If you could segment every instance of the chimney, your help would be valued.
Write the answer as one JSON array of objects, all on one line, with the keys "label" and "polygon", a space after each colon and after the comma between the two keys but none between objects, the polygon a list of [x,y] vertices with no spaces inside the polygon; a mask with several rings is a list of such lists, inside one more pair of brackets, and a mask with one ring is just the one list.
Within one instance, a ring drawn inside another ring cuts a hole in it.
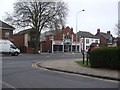
[{"label": "chimney", "polygon": [[100,31],[100,29],[97,29],[97,33],[101,32]]},{"label": "chimney", "polygon": [[62,31],[64,28],[64,26],[62,26]]},{"label": "chimney", "polygon": [[66,28],[70,29],[68,25]]},{"label": "chimney", "polygon": [[109,31],[107,31],[107,34],[111,34],[111,32]]},{"label": "chimney", "polygon": [[73,33],[73,28],[71,26],[71,30]]}]

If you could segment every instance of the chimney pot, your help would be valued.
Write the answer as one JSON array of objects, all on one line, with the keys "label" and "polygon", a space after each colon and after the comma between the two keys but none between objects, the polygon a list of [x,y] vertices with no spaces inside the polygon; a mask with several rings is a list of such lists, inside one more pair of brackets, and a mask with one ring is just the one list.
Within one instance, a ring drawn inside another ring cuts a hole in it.
[{"label": "chimney pot", "polygon": [[101,32],[100,31],[100,29],[97,29],[97,33]]},{"label": "chimney pot", "polygon": [[73,28],[71,26],[71,30],[73,33]]},{"label": "chimney pot", "polygon": [[107,30],[107,34],[110,34],[112,32],[108,31]]}]

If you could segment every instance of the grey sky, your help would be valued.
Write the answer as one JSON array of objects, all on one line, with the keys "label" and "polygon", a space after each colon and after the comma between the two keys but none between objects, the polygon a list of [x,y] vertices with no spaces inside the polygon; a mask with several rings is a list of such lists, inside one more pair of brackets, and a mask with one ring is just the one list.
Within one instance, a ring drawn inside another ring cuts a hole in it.
[{"label": "grey sky", "polygon": [[[81,30],[82,31],[88,31],[94,34],[96,33],[96,29],[99,28],[100,28],[102,32],[106,32],[106,31],[110,30],[115,37],[115,24],[119,23],[118,22],[118,1],[120,0],[63,0],[68,3],[69,11],[69,13],[67,19],[66,26],[74,27],[73,28],[75,33],[76,31],[76,13],[81,10],[84,9],[86,10],[84,12],[80,12],[78,16],[78,21],[77,26],[78,24],[78,29],[77,31]],[[15,0],[2,0],[0,4],[0,19],[3,20],[4,18],[5,12],[12,12],[13,8],[13,2],[15,2]]]}]

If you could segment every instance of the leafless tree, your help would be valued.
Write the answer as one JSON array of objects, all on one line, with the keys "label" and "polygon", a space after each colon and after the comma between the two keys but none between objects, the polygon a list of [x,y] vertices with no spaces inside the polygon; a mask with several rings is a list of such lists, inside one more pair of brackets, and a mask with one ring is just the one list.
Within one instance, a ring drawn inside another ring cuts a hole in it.
[{"label": "leafless tree", "polygon": [[6,20],[10,21],[11,22],[13,23],[11,24],[22,26],[20,27],[25,27],[29,26],[33,28],[34,28],[36,36],[35,45],[35,53],[38,53],[40,40],[41,32],[41,31],[46,29],[47,28],[54,30],[57,30],[63,26],[64,26],[68,10],[67,5],[66,3],[62,2],[16,2],[14,5],[14,14],[11,16],[9,15]]}]

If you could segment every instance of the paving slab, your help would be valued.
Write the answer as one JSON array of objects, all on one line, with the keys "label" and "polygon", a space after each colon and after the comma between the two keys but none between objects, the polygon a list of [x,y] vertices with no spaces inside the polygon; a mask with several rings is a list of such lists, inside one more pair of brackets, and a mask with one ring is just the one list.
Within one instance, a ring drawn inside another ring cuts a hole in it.
[{"label": "paving slab", "polygon": [[66,71],[76,73],[80,74],[79,73],[84,75],[85,73],[85,75],[94,76],[100,77],[104,78],[111,79],[119,80],[120,79],[119,76],[120,71],[108,69],[93,68],[81,66],[75,62],[77,61],[81,61],[77,59],[73,59],[75,60],[62,60],[48,61],[44,61],[39,63],[39,66],[46,68],[57,70],[62,71]]}]

